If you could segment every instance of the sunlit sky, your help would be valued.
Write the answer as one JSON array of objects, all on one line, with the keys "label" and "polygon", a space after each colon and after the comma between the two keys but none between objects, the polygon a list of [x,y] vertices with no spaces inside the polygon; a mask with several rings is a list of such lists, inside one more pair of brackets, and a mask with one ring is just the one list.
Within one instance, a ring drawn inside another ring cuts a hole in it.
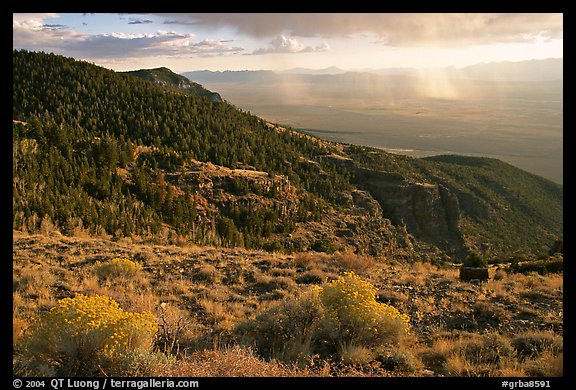
[{"label": "sunlit sky", "polygon": [[513,61],[563,57],[563,15],[538,13],[522,14],[438,14],[380,14],[376,13],[272,14],[224,14],[87,14],[57,13],[44,14],[13,14],[13,48],[50,52],[85,60],[116,70],[128,70],[166,66],[177,72],[206,69],[211,70],[285,70],[298,67],[320,69],[334,66],[344,70],[395,68],[462,67],[482,62]]}]

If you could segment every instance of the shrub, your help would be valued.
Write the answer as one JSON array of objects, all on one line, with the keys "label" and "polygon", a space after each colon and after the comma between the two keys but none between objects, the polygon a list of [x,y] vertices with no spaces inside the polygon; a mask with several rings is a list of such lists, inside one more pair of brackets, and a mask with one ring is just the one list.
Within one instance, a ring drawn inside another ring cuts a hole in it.
[{"label": "shrub", "polygon": [[263,274],[259,273],[255,275],[255,281],[250,285],[250,290],[258,294],[262,294],[267,292],[271,292],[277,290],[289,290],[296,284],[292,278],[284,277],[273,277]]},{"label": "shrub", "polygon": [[296,283],[301,284],[322,284],[325,279],[326,279],[326,275],[323,271],[314,269],[314,270],[309,271],[305,272],[300,275],[295,279]]},{"label": "shrub", "polygon": [[411,373],[415,372],[419,367],[419,365],[416,359],[410,352],[406,351],[384,349],[377,352],[376,360],[380,362],[382,368],[388,371],[404,372]]},{"label": "shrub", "polygon": [[511,344],[509,339],[499,334],[494,332],[490,332],[483,335],[483,361],[496,364],[513,356],[515,352]]},{"label": "shrub", "polygon": [[531,332],[519,335],[518,335],[512,339],[512,345],[520,357],[525,358],[531,358],[539,356],[545,351],[559,352],[563,350],[562,341],[561,337],[548,332]]},{"label": "shrub", "polygon": [[195,271],[194,275],[197,280],[203,281],[209,283],[213,283],[217,282],[220,277],[220,273],[218,269],[214,266],[210,264],[204,264]]},{"label": "shrub", "polygon": [[154,352],[138,350],[130,351],[113,358],[105,356],[101,358],[102,365],[107,367],[105,374],[109,376],[138,377],[143,377],[158,376],[162,374],[158,372],[159,368],[169,365],[175,365],[176,361],[175,357],[167,355],[159,351]]},{"label": "shrub", "polygon": [[559,273],[563,272],[563,257],[555,257],[550,259],[542,260],[537,260],[522,262],[513,263],[509,268],[512,272],[516,273],[520,273],[527,274],[531,272],[536,272],[541,275],[545,275],[551,273]]},{"label": "shrub", "polygon": [[556,353],[547,351],[543,353],[536,359],[531,361],[526,365],[525,370],[528,374],[532,376],[543,377],[563,377],[563,353]]},{"label": "shrub", "polygon": [[375,360],[375,352],[370,348],[366,346],[358,344],[350,343],[352,344],[342,344],[340,353],[341,357],[341,361],[346,365],[358,365],[365,366],[369,364]]},{"label": "shrub", "polygon": [[331,259],[333,263],[341,267],[345,270],[360,273],[366,272],[372,269],[376,266],[376,262],[374,257],[364,255],[360,255],[352,253],[343,253],[341,254],[334,254]]},{"label": "shrub", "polygon": [[171,355],[179,353],[181,343],[187,341],[193,325],[188,312],[177,307],[163,302],[158,311],[158,331],[155,338],[155,349],[167,355]]},{"label": "shrub", "polygon": [[114,277],[129,276],[135,275],[142,269],[142,265],[140,263],[132,261],[127,258],[115,258],[105,262],[101,262],[97,261],[94,266],[96,273],[99,278],[105,279],[110,277]]},{"label": "shrub", "polygon": [[60,376],[75,375],[91,375],[100,371],[104,362],[112,364],[123,355],[132,351],[150,349],[158,326],[154,316],[148,312],[141,313],[127,312],[121,309],[116,301],[104,296],[87,296],[79,294],[74,298],[66,298],[59,301],[42,319],[39,325],[35,328],[26,344],[26,352],[29,356],[29,368],[42,367],[44,371],[51,371]]},{"label": "shrub", "polygon": [[507,275],[506,271],[503,268],[499,268],[495,271],[493,279],[499,281],[505,279]]},{"label": "shrub", "polygon": [[510,315],[508,311],[501,305],[493,302],[483,301],[477,301],[473,306],[473,312],[475,320],[482,324],[493,325],[497,325],[504,322]]},{"label": "shrub", "polygon": [[263,244],[262,247],[265,251],[270,252],[284,252],[285,248],[283,242],[279,241],[268,241]]},{"label": "shrub", "polygon": [[354,340],[363,344],[374,346],[390,343],[394,344],[398,341],[401,335],[409,333],[409,317],[399,312],[395,307],[376,301],[376,288],[370,283],[363,280],[354,273],[345,273],[344,275],[322,286],[320,297],[322,303],[326,311],[326,325],[331,329],[333,337],[341,343],[346,343]]},{"label": "shrub", "polygon": [[400,313],[396,308],[376,301],[376,288],[353,273],[349,273],[319,287],[314,287],[307,293],[298,298],[283,302],[257,315],[255,319],[242,322],[236,327],[235,332],[245,344],[253,346],[266,358],[276,358],[288,361],[297,360],[301,362],[315,355],[327,357],[337,354],[346,362],[362,361],[371,359],[359,359],[360,355],[366,357],[371,356],[375,347],[387,344],[397,344],[401,336],[409,332],[409,317]]},{"label": "shrub", "polygon": [[467,256],[463,263],[464,268],[465,267],[486,268],[488,267],[488,263],[487,259],[479,255],[478,253],[474,252],[470,252]]},{"label": "shrub", "polygon": [[254,345],[262,355],[268,358],[275,357],[287,360],[292,360],[302,353],[310,352],[310,344],[318,325],[322,318],[323,311],[316,293],[312,291],[297,298],[283,302],[257,315],[255,319],[242,322],[236,327],[235,332],[240,335],[245,343]]},{"label": "shrub", "polygon": [[334,253],[338,249],[336,245],[329,240],[327,239],[318,239],[312,244],[311,249],[317,252]]}]

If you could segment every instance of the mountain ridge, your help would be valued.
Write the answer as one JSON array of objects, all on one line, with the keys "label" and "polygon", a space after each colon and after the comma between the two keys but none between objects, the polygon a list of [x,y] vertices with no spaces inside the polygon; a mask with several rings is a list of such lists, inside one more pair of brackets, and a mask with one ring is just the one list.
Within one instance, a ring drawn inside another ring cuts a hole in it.
[{"label": "mountain ridge", "polygon": [[183,91],[192,95],[206,97],[213,101],[222,101],[221,97],[218,93],[207,90],[201,85],[192,81],[185,77],[176,73],[165,67],[158,67],[160,68],[146,69],[142,69],[133,71],[121,72],[122,73],[148,80],[160,85],[178,90]]},{"label": "mountain ridge", "polygon": [[199,79],[213,82],[218,81],[238,81],[265,76],[270,78],[294,75],[305,76],[338,76],[354,74],[367,74],[385,76],[418,76],[424,73],[440,73],[443,77],[466,78],[481,80],[535,81],[548,81],[563,80],[563,58],[549,58],[518,61],[496,61],[479,63],[459,68],[454,67],[414,68],[391,68],[373,69],[369,68],[363,69],[345,70],[334,66],[322,69],[296,68],[281,71],[265,70],[238,70],[214,71],[206,70],[186,71],[179,73],[191,79]]}]

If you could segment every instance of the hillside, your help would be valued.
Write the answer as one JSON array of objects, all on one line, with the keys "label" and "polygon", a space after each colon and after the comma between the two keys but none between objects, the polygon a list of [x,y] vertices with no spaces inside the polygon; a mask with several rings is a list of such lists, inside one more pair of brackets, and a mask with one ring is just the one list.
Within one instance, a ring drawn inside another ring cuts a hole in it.
[{"label": "hillside", "polygon": [[182,93],[183,80],[167,69],[145,70],[130,74],[118,73],[81,61],[50,54],[13,51],[13,131],[13,228],[34,233],[54,226],[67,235],[82,232],[112,236],[157,237],[173,242],[180,240],[220,246],[264,249],[289,253],[310,250],[352,252],[405,259],[456,260],[471,249],[481,251],[491,257],[545,253],[554,241],[562,237],[562,187],[495,160],[452,157],[416,159],[390,154],[374,149],[328,142],[266,122],[204,93]]},{"label": "hillside", "polygon": [[[554,376],[562,375],[563,293],[563,275],[509,274],[499,267],[490,268],[491,280],[482,286],[458,281],[458,270],[452,267],[439,268],[428,263],[399,264],[393,261],[379,262],[367,256],[306,254],[286,255],[241,249],[151,244],[126,239],[114,240],[62,236],[57,231],[42,235],[14,234],[14,359],[17,375],[42,375],[185,376]],[[162,325],[157,342],[161,352],[125,356],[112,366],[98,367],[96,373],[90,371],[90,365],[59,367],[51,356],[52,368],[34,362],[42,350],[24,348],[25,337],[38,319],[60,299],[73,297],[77,293],[108,296],[119,302],[124,309],[137,312],[151,311]],[[344,272],[355,272],[378,287],[378,301],[392,305],[410,317],[411,332],[399,344],[374,348],[355,341],[336,356],[312,355],[315,341],[290,338],[290,326],[301,332],[311,325],[305,320],[312,312],[296,313],[274,320],[274,308],[284,308],[297,297],[305,299],[307,291],[320,287],[325,279],[332,280]],[[286,348],[270,352],[249,343],[243,332],[260,321],[264,338],[274,335]],[[103,264],[118,258],[131,259],[143,265],[137,272],[104,272]]]},{"label": "hillside", "polygon": [[187,78],[173,72],[169,69],[164,67],[160,68],[152,69],[143,69],[134,71],[122,72],[126,74],[148,80],[160,85],[185,92],[195,96],[206,97],[213,101],[218,102],[223,100],[218,93],[207,90],[199,84],[191,81]]},{"label": "hillside", "polygon": [[346,150],[361,166],[376,171],[393,172],[402,176],[406,181],[432,183],[445,188],[457,198],[458,220],[459,226],[467,245],[501,259],[514,255],[522,257],[528,247],[534,253],[545,253],[549,245],[554,241],[554,237],[561,238],[563,233],[563,187],[546,179],[529,173],[496,159],[450,155],[437,156],[418,159],[386,153],[377,149],[349,146]]}]

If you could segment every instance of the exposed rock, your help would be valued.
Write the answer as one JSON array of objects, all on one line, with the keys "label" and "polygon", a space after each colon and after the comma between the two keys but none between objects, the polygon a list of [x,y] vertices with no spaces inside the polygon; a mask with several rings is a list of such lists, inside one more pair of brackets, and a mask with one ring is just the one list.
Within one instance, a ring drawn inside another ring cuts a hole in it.
[{"label": "exposed rock", "polygon": [[381,207],[379,203],[372,196],[368,191],[354,190],[351,194],[354,201],[354,205],[359,208],[364,209],[370,215],[375,215],[381,212]]},{"label": "exposed rock", "polygon": [[458,198],[445,187],[439,184],[417,183],[409,182],[397,173],[373,171],[359,168],[357,176],[373,197],[377,199],[382,208],[385,217],[390,219],[397,226],[405,225],[407,232],[420,239],[457,250],[461,249],[463,245],[462,235],[459,228],[460,212]]},{"label": "exposed rock", "polygon": [[320,159],[323,160],[327,161],[339,167],[346,168],[350,169],[354,167],[354,162],[355,161],[350,158],[338,155],[333,153],[334,154],[319,156]]},{"label": "exposed rock", "polygon": [[342,191],[344,192],[339,192],[335,194],[335,199],[337,203],[337,204],[348,207],[352,207],[354,204],[354,200],[352,195],[350,192],[346,192]]}]

